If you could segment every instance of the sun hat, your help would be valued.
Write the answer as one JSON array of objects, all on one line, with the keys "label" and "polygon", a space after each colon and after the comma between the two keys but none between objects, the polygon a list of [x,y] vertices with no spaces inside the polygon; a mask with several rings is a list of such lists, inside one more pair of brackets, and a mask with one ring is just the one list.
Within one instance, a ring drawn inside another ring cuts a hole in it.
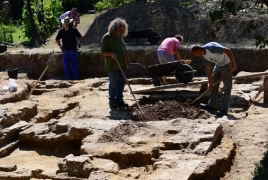
[{"label": "sun hat", "polygon": [[73,22],[73,19],[68,18],[70,17],[65,17],[65,18],[61,20],[61,22],[63,25],[67,25]]}]

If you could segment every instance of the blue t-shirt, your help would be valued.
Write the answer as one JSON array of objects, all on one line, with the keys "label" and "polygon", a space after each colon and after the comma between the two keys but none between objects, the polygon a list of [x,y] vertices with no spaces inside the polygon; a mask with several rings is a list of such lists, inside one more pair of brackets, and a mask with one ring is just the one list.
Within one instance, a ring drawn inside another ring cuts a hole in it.
[{"label": "blue t-shirt", "polygon": [[226,53],[224,53],[224,46],[223,46],[218,43],[214,42],[211,42],[204,45],[203,48],[205,48],[206,53],[203,55],[202,56],[203,63],[205,66],[209,66],[211,61],[213,63],[214,63],[218,66],[223,66],[231,62],[230,61],[230,60]]}]

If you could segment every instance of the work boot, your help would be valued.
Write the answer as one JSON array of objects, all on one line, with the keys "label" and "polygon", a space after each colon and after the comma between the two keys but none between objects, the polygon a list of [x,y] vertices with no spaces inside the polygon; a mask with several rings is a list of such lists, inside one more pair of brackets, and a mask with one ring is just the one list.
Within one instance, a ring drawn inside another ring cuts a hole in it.
[{"label": "work boot", "polygon": [[162,83],[161,81],[161,85],[166,85],[170,84],[166,81],[163,81]]},{"label": "work boot", "polygon": [[111,108],[118,108],[118,104],[115,102],[109,102],[110,109]]},{"label": "work boot", "polygon": [[200,103],[200,108],[208,111],[216,111],[217,109],[212,107],[211,108],[209,104]]},{"label": "work boot", "polygon": [[123,101],[117,101],[117,105],[121,107],[128,107],[128,104]]},{"label": "work boot", "polygon": [[219,112],[218,111],[216,116],[219,117],[219,118],[224,116],[228,114],[226,113],[228,112],[221,110]]}]

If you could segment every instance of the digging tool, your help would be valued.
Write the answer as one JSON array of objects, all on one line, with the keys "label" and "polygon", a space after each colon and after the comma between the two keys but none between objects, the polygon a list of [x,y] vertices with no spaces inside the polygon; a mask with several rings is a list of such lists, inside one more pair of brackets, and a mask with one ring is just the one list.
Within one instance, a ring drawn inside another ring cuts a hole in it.
[{"label": "digging tool", "polygon": [[143,112],[139,104],[136,99],[134,93],[133,95],[132,89],[129,83],[128,82],[126,77],[118,60],[116,56],[116,61],[124,78],[130,90],[131,94],[132,94],[135,101],[136,102],[141,114],[142,114],[143,119],[146,120],[146,117]]},{"label": "digging tool", "polygon": [[[209,90],[209,88],[204,92],[197,98],[191,103],[189,104],[191,105],[195,105],[197,101],[201,99]],[[233,72],[231,71],[230,71],[222,77],[216,82],[213,84],[216,85],[222,81],[224,79],[231,73]]]},{"label": "digging tool", "polygon": [[40,76],[35,84],[26,98],[26,100],[28,100],[35,88],[40,81],[43,76],[47,70],[48,68],[48,66],[46,66],[46,67]]},{"label": "digging tool", "polygon": [[187,54],[188,50],[189,43],[190,41],[190,37],[189,37],[186,50],[185,57],[184,59],[186,59]]}]

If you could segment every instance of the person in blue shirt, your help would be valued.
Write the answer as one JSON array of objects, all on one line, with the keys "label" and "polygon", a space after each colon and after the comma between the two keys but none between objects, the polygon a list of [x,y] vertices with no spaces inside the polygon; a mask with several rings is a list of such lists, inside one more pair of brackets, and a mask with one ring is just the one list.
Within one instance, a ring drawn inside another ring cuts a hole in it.
[{"label": "person in blue shirt", "polygon": [[[200,103],[201,108],[212,111],[217,110],[217,100],[219,88],[220,83],[214,85],[219,79],[231,71],[234,72],[237,68],[233,54],[230,48],[225,47],[220,44],[216,42],[209,42],[203,46],[195,45],[191,47],[191,53],[196,57],[201,57],[204,65],[205,65],[205,69],[208,79],[209,88],[210,92],[210,98],[207,104]],[[217,114],[218,118],[228,114],[230,104],[232,84],[232,72],[227,77],[223,79],[223,94],[224,92],[223,99],[221,105],[220,110]],[[212,70],[211,63],[215,65]]]},{"label": "person in blue shirt", "polygon": [[60,23],[60,29],[62,26],[61,20],[67,17],[69,17],[69,18],[74,20],[73,22],[73,26],[77,28],[78,24],[80,24],[80,15],[77,10],[77,8],[73,7],[75,8],[73,8],[69,11],[66,12],[61,15],[59,19]]}]

